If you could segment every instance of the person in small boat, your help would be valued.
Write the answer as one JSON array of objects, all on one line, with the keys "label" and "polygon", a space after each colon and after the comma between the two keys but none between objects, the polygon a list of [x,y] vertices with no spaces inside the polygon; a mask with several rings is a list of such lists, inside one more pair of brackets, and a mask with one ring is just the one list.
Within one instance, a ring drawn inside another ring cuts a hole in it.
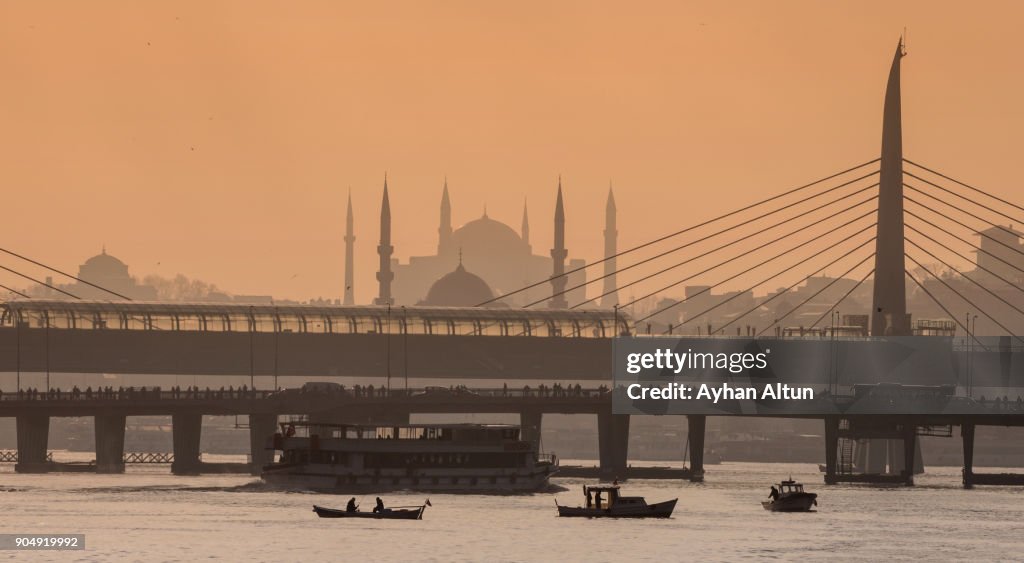
[{"label": "person in small boat", "polygon": [[773,501],[775,501],[779,499],[780,494],[777,488],[773,485],[772,484],[771,489],[769,496],[772,500]]},{"label": "person in small boat", "polygon": [[385,509],[384,504],[381,498],[380,497],[376,497],[376,505],[374,509],[373,510],[374,513],[383,513]]},{"label": "person in small boat", "polygon": [[346,511],[349,512],[357,512],[358,508],[357,503],[356,505],[356,500],[353,496],[348,502],[346,507]]}]

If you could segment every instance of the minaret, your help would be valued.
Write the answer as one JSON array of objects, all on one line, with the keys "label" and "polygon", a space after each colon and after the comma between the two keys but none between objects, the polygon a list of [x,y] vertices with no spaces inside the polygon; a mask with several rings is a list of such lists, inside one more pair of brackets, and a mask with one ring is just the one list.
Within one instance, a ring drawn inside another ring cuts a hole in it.
[{"label": "minaret", "polygon": [[391,283],[394,277],[391,267],[391,257],[393,250],[391,243],[391,216],[386,174],[385,179],[381,209],[380,228],[380,243],[378,247],[378,252],[380,259],[379,270],[376,276],[379,283],[379,295],[374,301],[374,305],[393,305],[393,299],[391,293]]},{"label": "minaret", "polygon": [[553,263],[553,272],[551,280],[553,296],[549,303],[549,307],[553,309],[564,309],[568,307],[566,295],[562,292],[566,289],[568,279],[565,275],[565,260],[567,256],[567,251],[565,247],[565,221],[561,180],[559,175],[558,189],[554,219],[554,248],[550,251]]},{"label": "minaret", "polygon": [[354,234],[354,223],[351,190],[349,190],[347,206],[345,244],[345,284],[343,304],[347,306],[354,305],[354,243],[355,239]]},{"label": "minaret", "polygon": [[440,223],[438,231],[439,235],[438,244],[438,255],[443,256],[448,255],[451,250],[452,225],[451,212],[451,206],[447,182],[447,178],[445,178],[440,208]]},{"label": "minaret", "polygon": [[617,230],[616,205],[611,185],[610,184],[606,206],[606,224],[604,232],[604,255],[605,259],[604,268],[604,279],[601,306],[605,308],[612,308],[619,303],[616,278]]},{"label": "minaret", "polygon": [[527,204],[526,200],[524,198],[524,204],[521,228],[521,237],[526,245],[529,250],[530,248],[530,235],[528,215]]},{"label": "minaret", "polygon": [[912,335],[907,318],[905,282],[903,187],[900,77],[900,62],[905,53],[902,37],[894,56],[888,80],[884,105],[877,217],[875,267],[871,324],[871,336],[897,336]]}]

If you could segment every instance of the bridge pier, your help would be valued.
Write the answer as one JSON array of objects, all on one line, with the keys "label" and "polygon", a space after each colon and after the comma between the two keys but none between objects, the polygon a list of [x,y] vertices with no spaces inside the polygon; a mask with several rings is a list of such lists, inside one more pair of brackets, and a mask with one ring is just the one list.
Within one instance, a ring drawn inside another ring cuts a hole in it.
[{"label": "bridge pier", "polygon": [[630,415],[598,414],[599,461],[601,478],[605,480],[610,479],[625,479],[628,466],[628,444]]},{"label": "bridge pier", "polygon": [[520,412],[521,439],[532,444],[539,449],[541,440],[542,419],[543,415],[542,411],[538,410],[525,410]]},{"label": "bridge pier", "polygon": [[94,420],[96,467],[96,473],[123,473],[125,469],[124,458],[125,431],[126,425],[126,415],[95,415]]},{"label": "bridge pier", "polygon": [[903,430],[903,465],[902,474],[906,485],[914,485],[915,463],[916,458],[915,454],[917,446],[917,430],[915,425],[911,424],[905,424]]},{"label": "bridge pier", "polygon": [[259,475],[263,467],[273,461],[273,450],[269,448],[272,437],[277,430],[278,415],[274,414],[250,414],[249,419],[250,451],[251,458],[250,471],[251,475]]},{"label": "bridge pier", "polygon": [[706,415],[688,415],[688,436],[690,467],[690,482],[702,482],[704,479],[704,452],[706,428]]},{"label": "bridge pier", "polygon": [[200,471],[200,444],[202,421],[202,414],[172,414],[172,432],[174,460],[172,464],[172,473],[176,475],[198,475]]},{"label": "bridge pier", "polygon": [[825,484],[833,484],[837,482],[837,467],[838,453],[839,431],[839,418],[834,416],[824,418],[825,450],[826,469],[824,479]]},{"label": "bridge pier", "polygon": [[49,417],[45,415],[24,415],[16,417],[16,425],[18,460],[14,470],[19,473],[46,473],[50,468],[46,458],[48,445]]},{"label": "bridge pier", "polygon": [[973,464],[973,456],[975,432],[975,425],[972,423],[964,423],[961,428],[963,447],[963,487],[968,489],[973,488],[974,483]]}]

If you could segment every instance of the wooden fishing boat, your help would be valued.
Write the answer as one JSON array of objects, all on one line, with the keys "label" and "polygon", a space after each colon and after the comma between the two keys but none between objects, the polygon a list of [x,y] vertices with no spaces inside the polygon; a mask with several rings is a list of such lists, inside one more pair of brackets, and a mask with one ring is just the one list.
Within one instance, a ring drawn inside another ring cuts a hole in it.
[{"label": "wooden fishing boat", "polygon": [[382,519],[398,519],[421,520],[427,504],[418,506],[385,508],[383,511],[375,512],[357,511],[350,511],[329,508],[313,505],[313,511],[321,518],[359,518]]},{"label": "wooden fishing boat", "polygon": [[603,486],[588,486],[584,485],[584,492],[587,502],[586,506],[573,507],[560,505],[555,500],[559,517],[577,517],[598,518],[602,517],[621,518],[667,518],[671,516],[678,499],[651,504],[647,503],[644,497],[620,496],[619,485]]}]

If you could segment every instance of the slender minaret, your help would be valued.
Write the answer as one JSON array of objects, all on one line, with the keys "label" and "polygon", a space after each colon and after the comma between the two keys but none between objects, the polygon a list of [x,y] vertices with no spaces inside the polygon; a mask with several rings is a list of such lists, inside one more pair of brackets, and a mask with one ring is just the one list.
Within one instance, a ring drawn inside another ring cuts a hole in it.
[{"label": "slender minaret", "polygon": [[343,304],[347,306],[354,305],[354,243],[355,239],[354,232],[354,220],[351,194],[351,190],[349,190],[347,206],[345,244],[345,284]]},{"label": "slender minaret", "polygon": [[559,175],[558,189],[554,219],[554,247],[551,251],[553,266],[553,272],[551,280],[553,296],[549,303],[549,307],[555,309],[564,309],[568,307],[566,295],[563,293],[567,285],[567,278],[565,274],[565,260],[567,256],[567,251],[565,247],[565,221],[561,180]]},{"label": "slender minaret", "polygon": [[438,256],[444,256],[450,254],[451,250],[452,225],[451,212],[451,206],[447,182],[447,178],[445,178],[440,207],[440,223],[438,231],[439,235],[438,244]]},{"label": "slender minaret", "polygon": [[378,252],[380,259],[379,270],[376,276],[379,283],[379,294],[373,303],[377,305],[393,305],[394,301],[391,294],[391,283],[394,277],[391,267],[391,257],[393,250],[391,243],[391,216],[386,174],[385,176],[380,223],[380,243],[378,247]]},{"label": "slender minaret", "polygon": [[901,59],[904,55],[904,45],[901,37],[890,69],[884,103],[876,235],[876,245],[871,332],[872,336],[902,336],[912,334],[907,317],[905,281],[905,239],[904,230],[900,70]]},{"label": "slender minaret", "polygon": [[619,303],[616,278],[617,230],[616,206],[611,185],[610,184],[606,206],[606,224],[604,232],[604,256],[606,260],[604,264],[604,279],[601,306],[605,308],[612,308]]},{"label": "slender minaret", "polygon": [[521,228],[521,237],[526,245],[528,249],[531,249],[530,242],[530,235],[527,203],[524,198],[524,204]]}]

